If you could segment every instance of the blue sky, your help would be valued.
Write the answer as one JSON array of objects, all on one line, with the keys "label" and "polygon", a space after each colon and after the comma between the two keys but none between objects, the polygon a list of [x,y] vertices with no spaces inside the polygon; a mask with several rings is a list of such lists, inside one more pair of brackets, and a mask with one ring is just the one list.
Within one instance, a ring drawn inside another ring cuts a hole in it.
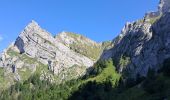
[{"label": "blue sky", "polygon": [[19,34],[24,28],[32,19],[39,23],[40,26],[50,32],[54,35],[62,31],[66,31],[78,33],[86,36],[98,42],[107,40],[111,40],[119,34],[124,25],[127,21],[130,22],[142,18],[146,12],[156,10],[159,0],[0,0],[0,51],[7,47],[10,43],[16,39]]}]

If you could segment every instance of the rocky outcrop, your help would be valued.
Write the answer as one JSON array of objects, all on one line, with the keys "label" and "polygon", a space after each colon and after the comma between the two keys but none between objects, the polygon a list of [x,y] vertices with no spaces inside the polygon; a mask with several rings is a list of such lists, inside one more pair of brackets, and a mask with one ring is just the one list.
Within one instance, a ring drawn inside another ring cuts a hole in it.
[{"label": "rocky outcrop", "polygon": [[161,13],[165,13],[170,11],[170,0],[160,0],[159,6],[158,7],[158,11]]},{"label": "rocky outcrop", "polygon": [[[169,4],[163,4],[163,6],[159,9],[165,9],[166,7],[166,10],[161,11],[162,14],[158,19],[157,16],[153,17],[148,17],[138,21],[131,23],[127,23],[123,29],[120,35],[115,39],[114,39],[112,43],[113,43],[114,47],[110,49],[105,51],[102,55],[101,59],[105,59],[112,58],[116,60],[117,66],[119,72],[124,74],[125,77],[136,77],[136,75],[146,76],[149,68],[156,70],[160,69],[164,60],[170,57],[170,29],[169,30],[170,24],[170,13],[166,12],[169,10],[168,6],[170,5],[169,0],[161,0],[161,3],[164,2]],[[126,62],[129,62],[123,65],[125,66],[120,66]],[[153,22],[150,21],[152,20]]]},{"label": "rocky outcrop", "polygon": [[[18,80],[16,81],[22,80],[35,72],[37,72],[41,74],[41,79],[46,79],[50,78],[50,80],[54,80],[54,75],[59,78],[58,82],[62,80],[69,80],[73,78],[77,78],[85,74],[86,70],[90,67],[92,67],[95,61],[93,60],[89,57],[80,53],[75,51],[68,46],[66,41],[71,41],[71,39],[68,33],[64,37],[60,34],[58,38],[54,38],[51,34],[40,27],[35,21],[31,21],[26,27],[20,34],[14,43],[11,44],[8,48],[4,50],[0,57],[0,67],[4,69],[5,76],[9,76],[12,72],[14,74],[13,76],[13,80]],[[86,38],[83,44],[86,45],[94,46],[98,46],[98,44]],[[74,71],[74,75],[72,75],[72,77],[68,76],[69,73],[73,73]],[[76,43],[78,41],[72,41],[72,42]],[[74,35],[76,34],[71,34]],[[22,76],[25,75],[27,76]]]},{"label": "rocky outcrop", "polygon": [[156,11],[152,12],[146,13],[145,17],[147,18],[145,19],[148,19],[160,16],[166,13],[170,12],[170,0],[160,0],[158,8],[159,9],[155,12]]},{"label": "rocky outcrop", "polygon": [[87,57],[83,55],[77,53],[71,50],[61,42],[56,40],[51,34],[41,28],[36,22],[32,21],[24,30],[19,36],[16,41],[15,44],[15,46],[19,49],[20,53],[24,53],[31,57],[31,58],[35,58],[39,61],[44,64],[48,64],[49,60],[50,61],[54,63],[55,62],[51,68],[54,67],[54,73],[56,74],[60,73],[60,70],[64,68],[68,68],[71,67],[76,64],[80,66],[90,67],[92,66],[94,62]]}]

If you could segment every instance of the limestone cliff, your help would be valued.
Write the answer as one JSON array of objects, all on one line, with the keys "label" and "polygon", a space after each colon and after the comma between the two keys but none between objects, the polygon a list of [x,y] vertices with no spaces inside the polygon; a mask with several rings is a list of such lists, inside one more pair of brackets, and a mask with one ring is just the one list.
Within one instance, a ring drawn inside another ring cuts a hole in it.
[{"label": "limestone cliff", "polygon": [[142,19],[131,23],[127,23],[121,32],[122,33],[111,42],[115,46],[107,51],[106,49],[102,55],[101,59],[105,59],[112,58],[116,60],[117,67],[118,71],[124,75],[126,77],[136,77],[136,75],[146,76],[148,69],[151,68],[157,71],[161,67],[164,60],[170,57],[170,29],[169,30],[170,24],[170,12],[169,14],[170,7],[169,9],[170,4],[170,0],[161,0],[158,8],[159,8],[157,12],[147,13],[145,17]]},{"label": "limestone cliff", "polygon": [[[4,50],[0,57],[0,71],[1,76],[0,76],[3,80],[2,82],[0,81],[1,84],[9,84],[5,86],[9,86],[15,82],[13,81],[20,81],[24,80],[28,78],[33,74],[36,73],[40,73],[43,80],[49,79],[53,82],[60,82],[64,80],[68,80],[73,79],[80,77],[85,74],[88,68],[93,66],[94,62],[96,61],[100,54],[99,55],[100,51],[94,59],[93,58],[85,54],[85,49],[83,52],[79,51],[80,52],[76,51],[68,45],[66,41],[71,41],[73,42],[71,36],[70,38],[70,34],[65,34],[64,36],[64,33],[59,35],[55,38],[48,32],[40,27],[35,21],[31,21],[20,34],[14,43],[11,44],[8,48]],[[82,46],[86,47],[88,44],[92,49],[89,50],[93,50],[93,46],[95,46],[97,50],[101,46],[88,38],[81,37],[80,38],[76,37],[79,40],[82,38],[85,40],[81,40],[81,45]],[[73,45],[77,48],[78,45],[74,45],[79,43],[80,41],[74,41],[75,42],[70,45]],[[75,35],[77,34],[73,34],[71,35]]]}]

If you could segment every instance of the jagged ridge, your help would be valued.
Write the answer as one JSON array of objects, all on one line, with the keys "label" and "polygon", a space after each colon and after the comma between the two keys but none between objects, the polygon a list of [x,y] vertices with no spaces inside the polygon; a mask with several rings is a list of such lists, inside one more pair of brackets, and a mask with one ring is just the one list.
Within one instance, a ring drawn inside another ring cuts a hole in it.
[{"label": "jagged ridge", "polygon": [[116,62],[118,71],[122,73],[123,73],[124,77],[130,78],[129,77],[135,78],[137,75],[146,76],[149,68],[156,70],[156,71],[160,69],[164,60],[170,57],[169,50],[170,45],[169,44],[169,34],[170,36],[169,29],[169,20],[170,16],[169,12],[170,6],[169,0],[161,0],[159,6],[158,11],[156,12],[147,13],[143,19],[131,23],[127,23],[121,32],[121,34],[113,40],[112,45],[114,45],[114,47],[110,49],[105,51],[102,55],[102,59],[114,58]]},{"label": "jagged ridge", "polygon": [[[92,67],[95,61],[96,61],[100,54],[100,52],[97,53],[95,57],[97,58],[94,58],[90,57],[90,56],[74,50],[67,45],[65,44],[67,43],[62,41],[58,38],[62,35],[61,34],[59,35],[55,38],[48,32],[40,27],[35,21],[31,21],[26,27],[20,34],[16,40],[14,44],[13,42],[6,50],[5,49],[1,56],[0,65],[0,66],[3,71],[4,69],[2,77],[5,81],[9,83],[8,87],[9,86],[14,83],[15,80],[19,81],[27,79],[33,73],[38,71],[41,75],[41,79],[51,78],[50,79],[52,82],[57,81],[57,84],[58,83],[64,80],[68,80],[77,78],[85,74],[86,70],[90,67]],[[92,47],[90,50],[97,50],[101,51],[100,50],[100,45],[91,40],[86,38],[82,36],[79,37],[83,38],[81,45],[82,46],[86,47],[87,45]],[[70,37],[77,34],[70,33],[66,33],[66,37],[62,37],[62,39],[68,41],[72,41]],[[9,77],[11,81],[6,80],[4,76],[11,76]],[[81,41],[74,41],[74,44],[79,44],[76,42],[80,42]],[[75,45],[75,48],[77,48],[76,46],[80,46],[79,45]],[[79,40],[81,38],[75,37]],[[13,74],[13,76],[12,76],[8,74]],[[94,45],[95,49],[93,48]],[[56,77],[58,78],[53,78]]]}]

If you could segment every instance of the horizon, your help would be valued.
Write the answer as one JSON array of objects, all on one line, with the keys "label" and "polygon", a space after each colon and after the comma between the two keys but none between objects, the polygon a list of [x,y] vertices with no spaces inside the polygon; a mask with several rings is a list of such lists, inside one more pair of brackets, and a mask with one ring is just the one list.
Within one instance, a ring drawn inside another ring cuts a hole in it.
[{"label": "horizon", "polygon": [[0,11],[1,13],[0,22],[1,20],[0,27],[0,52],[6,48],[17,38],[20,33],[31,20],[35,20],[41,27],[50,33],[54,36],[63,31],[77,33],[97,42],[107,41],[113,39],[120,33],[126,22],[132,22],[136,20],[140,19],[148,12],[157,10],[157,5],[158,7],[159,0],[147,1],[149,0],[131,0],[127,2],[123,2],[123,0],[117,1],[108,0],[106,1],[102,0],[100,1],[96,0],[92,1],[89,0],[85,1],[80,1],[76,0],[70,1],[65,0],[61,1],[59,0],[55,1],[55,0],[48,1],[46,0],[42,1],[38,0],[37,1],[29,0],[31,1],[25,0],[26,1],[19,0],[13,1],[3,0],[0,5],[1,7]]}]

